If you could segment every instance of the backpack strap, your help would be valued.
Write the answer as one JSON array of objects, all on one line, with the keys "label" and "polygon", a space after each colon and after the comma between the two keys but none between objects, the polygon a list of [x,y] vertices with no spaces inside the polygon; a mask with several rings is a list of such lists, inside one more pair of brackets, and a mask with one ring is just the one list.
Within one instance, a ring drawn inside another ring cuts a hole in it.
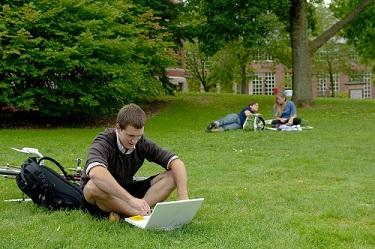
[{"label": "backpack strap", "polygon": [[262,125],[261,129],[262,131],[265,127],[265,120],[260,116],[258,116],[258,119],[262,122],[263,126]]},{"label": "backpack strap", "polygon": [[37,163],[40,165],[40,162],[43,160],[47,160],[53,162],[62,172],[66,180],[69,180],[69,176],[65,170],[64,169],[62,165],[54,159],[49,157],[43,157],[39,159]]}]

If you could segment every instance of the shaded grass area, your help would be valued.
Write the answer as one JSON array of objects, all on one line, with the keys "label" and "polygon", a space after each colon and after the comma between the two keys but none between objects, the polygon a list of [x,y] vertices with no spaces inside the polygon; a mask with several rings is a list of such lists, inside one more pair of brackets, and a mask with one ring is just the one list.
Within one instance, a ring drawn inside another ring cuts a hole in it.
[{"label": "shaded grass area", "polygon": [[[0,203],[1,213],[0,240],[6,248],[22,247],[27,248],[227,248],[375,248],[375,172],[372,149],[374,145],[375,102],[338,99],[318,99],[312,109],[299,109],[299,115],[315,128],[296,133],[267,131],[253,132],[234,131],[221,133],[205,133],[205,128],[209,122],[231,112],[238,112],[247,103],[257,99],[261,104],[261,113],[267,118],[271,117],[273,98],[260,96],[186,94],[162,99],[168,104],[161,108],[160,112],[149,120],[146,126],[145,134],[164,147],[177,153],[188,167],[189,177],[190,197],[205,197],[205,202],[193,222],[184,228],[172,232],[142,231],[124,223],[112,224],[102,220],[97,220],[80,211],[64,212],[48,212],[29,203]],[[25,157],[8,149],[12,147],[38,147],[44,154],[55,158],[65,165],[73,164],[76,157],[84,158],[91,140],[103,127],[82,129],[12,129],[0,130],[0,164],[19,164]],[[1,200],[22,197],[13,180],[0,179]],[[159,167],[148,162],[138,175],[148,175],[160,171]]]}]

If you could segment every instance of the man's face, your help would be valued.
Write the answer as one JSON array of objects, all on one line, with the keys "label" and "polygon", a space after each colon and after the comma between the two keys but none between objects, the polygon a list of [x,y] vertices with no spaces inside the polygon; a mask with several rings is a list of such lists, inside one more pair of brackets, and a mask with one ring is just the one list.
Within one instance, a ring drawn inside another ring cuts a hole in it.
[{"label": "man's face", "polygon": [[258,112],[259,110],[259,104],[257,103],[255,103],[251,106],[250,106],[253,111]]},{"label": "man's face", "polygon": [[129,125],[126,128],[121,130],[117,125],[117,132],[120,140],[122,144],[126,149],[130,149],[134,148],[137,143],[140,139],[144,133],[144,127],[143,127],[140,129],[134,128],[133,126]]}]

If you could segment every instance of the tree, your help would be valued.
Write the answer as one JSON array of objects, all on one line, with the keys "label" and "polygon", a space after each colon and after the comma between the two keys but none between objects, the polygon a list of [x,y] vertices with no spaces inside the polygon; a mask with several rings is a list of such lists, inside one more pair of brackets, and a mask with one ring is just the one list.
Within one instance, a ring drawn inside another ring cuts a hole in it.
[{"label": "tree", "polygon": [[331,97],[335,97],[335,76],[338,77],[339,73],[350,73],[353,61],[350,59],[352,51],[348,45],[342,42],[342,38],[338,38],[336,39],[332,39],[329,41],[316,52],[312,59],[313,65],[313,69],[317,77],[324,77],[328,75],[330,94]]},{"label": "tree", "polygon": [[46,116],[93,116],[111,113],[124,104],[133,101],[138,102],[163,92],[160,82],[155,78],[164,76],[164,70],[171,62],[171,58],[165,51],[173,44],[165,41],[170,40],[170,35],[158,22],[159,18],[155,16],[152,10],[125,0],[105,1],[83,0],[79,2],[68,0],[9,1],[9,5],[3,5],[0,14],[0,91],[0,106],[10,106],[18,110],[35,110]]},{"label": "tree", "polygon": [[212,55],[230,43],[239,45],[233,48],[239,63],[242,77],[241,80],[242,92],[246,92],[247,86],[247,81],[246,68],[251,58],[249,49],[254,49],[254,47],[260,47],[264,45],[268,34],[273,30],[275,20],[272,15],[264,11],[268,3],[261,1],[245,1],[241,0],[233,1],[194,0],[193,0],[188,2],[187,8],[193,9],[200,14],[196,15],[200,18],[200,22],[193,23],[195,26],[191,28],[191,33],[197,37],[200,43],[202,48],[207,54]]},{"label": "tree", "polygon": [[174,48],[178,50],[183,45],[181,39],[183,31],[180,27],[180,16],[182,12],[182,5],[179,1],[163,0],[162,1],[158,0],[139,0],[133,1],[138,6],[142,6],[143,11],[151,11],[156,18],[155,19],[156,23],[154,24],[160,27],[159,28],[164,30],[164,32],[168,32],[169,35],[166,40],[174,43]]},{"label": "tree", "polygon": [[[314,54],[312,58],[312,62],[314,74],[318,77],[318,81],[322,78],[326,81],[326,75],[328,75],[330,94],[331,97],[335,97],[335,76],[338,77],[339,73],[344,73],[349,74],[350,70],[351,72],[352,62],[351,57],[352,51],[351,47],[347,44],[346,40],[339,36],[335,36],[328,41]],[[317,6],[316,11],[317,18],[316,33],[321,33],[338,20],[333,16],[332,11],[324,5],[319,5],[321,6]],[[321,89],[323,90],[322,94],[325,94],[325,89]]]},{"label": "tree", "polygon": [[[348,40],[348,44],[353,46],[358,53],[365,59],[365,62],[374,63],[375,53],[375,26],[374,22],[375,10],[375,5],[373,4],[367,7],[366,10],[347,27],[341,35]],[[335,14],[336,18],[343,18],[347,12],[354,8],[354,3],[356,2],[350,1],[337,0],[332,2],[330,8]]]},{"label": "tree", "polygon": [[311,79],[311,56],[323,45],[331,38],[337,34],[341,30],[352,22],[367,6],[372,5],[375,1],[373,0],[363,0],[344,17],[322,33],[319,36],[312,40],[308,39],[308,27],[307,8],[307,4],[305,0],[292,0],[291,10],[290,14],[291,18],[291,36],[293,75],[293,97],[297,104],[301,106],[307,106],[311,105],[313,101]]},{"label": "tree", "polygon": [[311,78],[311,56],[332,37],[358,17],[360,13],[364,11],[367,6],[373,5],[375,0],[362,0],[354,7],[348,9],[342,19],[320,34],[314,39],[310,39],[309,35],[309,31],[314,29],[315,24],[314,20],[314,2],[303,0],[258,1],[249,1],[239,0],[235,1],[223,0],[219,1],[205,0],[190,1],[193,5],[201,7],[207,19],[196,28],[200,28],[199,38],[203,43],[208,44],[208,48],[214,50],[230,41],[243,39],[245,47],[251,48],[257,45],[260,47],[267,43],[267,38],[272,36],[272,26],[275,22],[266,18],[272,13],[278,16],[279,20],[283,21],[289,30],[292,52],[293,84],[293,97],[298,105],[311,105],[313,100]]},{"label": "tree", "polygon": [[185,46],[186,58],[186,67],[191,73],[193,78],[198,81],[205,91],[208,92],[212,86],[213,86],[209,80],[208,76],[209,72],[208,65],[209,67],[209,56],[199,49],[197,42],[193,41],[195,42],[186,42],[184,48]]},{"label": "tree", "polygon": [[243,49],[238,49],[238,44],[231,42],[214,54],[211,59],[212,63],[210,69],[210,80],[217,83],[221,86],[226,86],[231,85],[235,82],[241,82],[241,77],[248,78],[246,67],[244,73],[241,69],[241,65],[239,63],[240,52]]}]

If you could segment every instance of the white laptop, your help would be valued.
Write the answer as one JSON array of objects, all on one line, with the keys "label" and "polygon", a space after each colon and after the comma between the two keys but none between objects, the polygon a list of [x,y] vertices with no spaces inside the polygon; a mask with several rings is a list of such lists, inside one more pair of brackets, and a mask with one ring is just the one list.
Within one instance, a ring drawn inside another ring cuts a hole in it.
[{"label": "white laptop", "polygon": [[125,221],[140,228],[145,229],[149,229],[170,230],[181,227],[191,221],[197,212],[203,202],[204,198],[200,198],[194,199],[175,201],[157,203],[153,209],[151,215],[147,216],[136,216],[125,218]]}]

